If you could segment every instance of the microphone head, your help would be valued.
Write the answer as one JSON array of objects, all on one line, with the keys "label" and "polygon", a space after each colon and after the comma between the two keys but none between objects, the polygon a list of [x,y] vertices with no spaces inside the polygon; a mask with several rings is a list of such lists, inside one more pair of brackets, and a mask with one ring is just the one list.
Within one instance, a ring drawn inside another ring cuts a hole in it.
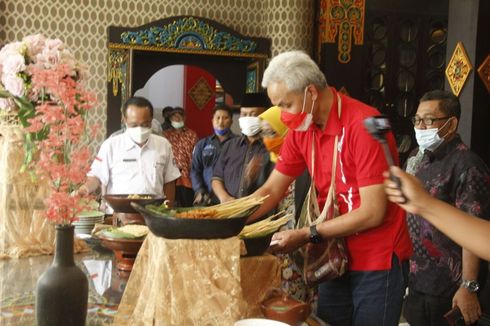
[{"label": "microphone head", "polygon": [[389,132],[391,131],[391,126],[388,117],[381,115],[379,116],[374,116],[366,118],[363,123],[369,134],[371,134],[375,139],[380,140],[385,140],[385,139],[384,135]]}]

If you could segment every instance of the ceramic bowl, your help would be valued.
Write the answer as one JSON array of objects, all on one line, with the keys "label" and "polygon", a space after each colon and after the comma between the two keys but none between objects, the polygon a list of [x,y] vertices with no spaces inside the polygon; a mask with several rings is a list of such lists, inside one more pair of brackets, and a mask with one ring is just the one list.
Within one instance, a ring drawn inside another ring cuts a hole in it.
[{"label": "ceramic bowl", "polygon": [[[145,199],[132,198],[128,198],[129,194],[119,194],[115,195],[105,195],[103,196],[105,200],[114,210],[114,212],[123,213],[137,213],[130,204],[134,202],[144,206],[148,204],[161,205],[164,201],[166,199],[160,196],[144,194],[140,194],[140,196],[144,196]],[[150,197],[152,198],[145,198]]]}]

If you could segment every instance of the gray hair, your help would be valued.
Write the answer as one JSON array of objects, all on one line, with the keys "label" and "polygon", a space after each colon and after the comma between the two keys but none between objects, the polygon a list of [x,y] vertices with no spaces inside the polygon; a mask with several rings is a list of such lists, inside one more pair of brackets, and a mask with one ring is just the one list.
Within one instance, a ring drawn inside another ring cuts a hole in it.
[{"label": "gray hair", "polygon": [[303,51],[291,51],[282,53],[274,57],[270,62],[264,73],[262,81],[262,87],[267,88],[271,83],[283,82],[290,91],[301,91],[307,86],[312,84],[320,88],[324,88],[328,86],[324,75],[314,61]]}]

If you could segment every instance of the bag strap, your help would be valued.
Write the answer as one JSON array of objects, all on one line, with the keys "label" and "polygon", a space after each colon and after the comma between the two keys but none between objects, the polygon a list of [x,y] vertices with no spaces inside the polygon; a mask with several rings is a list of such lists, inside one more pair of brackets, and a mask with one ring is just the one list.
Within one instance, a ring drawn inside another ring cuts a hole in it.
[{"label": "bag strap", "polygon": [[[324,208],[320,214],[317,196],[317,194],[314,182],[315,166],[315,148],[316,142],[315,133],[312,133],[312,171],[310,188],[307,195],[307,201],[306,224],[309,225],[321,223],[325,220],[333,218],[339,215],[337,196],[335,195],[336,191],[335,183],[336,177],[336,170],[338,151],[338,135],[335,136],[333,152],[331,181]],[[337,107],[339,120],[341,115],[341,98],[337,93]]]}]

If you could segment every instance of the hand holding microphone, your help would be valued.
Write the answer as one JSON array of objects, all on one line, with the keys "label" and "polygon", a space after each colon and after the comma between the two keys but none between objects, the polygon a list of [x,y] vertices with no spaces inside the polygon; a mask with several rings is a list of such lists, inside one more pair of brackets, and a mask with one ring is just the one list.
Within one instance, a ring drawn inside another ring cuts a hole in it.
[{"label": "hand holding microphone", "polygon": [[[391,131],[391,126],[389,120],[386,116],[374,116],[368,118],[364,120],[364,125],[370,135],[375,139],[380,142],[383,148],[386,159],[389,167],[394,165],[393,157],[392,157],[386,138],[386,134]],[[401,191],[401,182],[399,178],[395,176],[390,172],[390,179],[397,184],[397,188]],[[407,203],[408,199],[403,194],[404,200],[401,204]]]}]

